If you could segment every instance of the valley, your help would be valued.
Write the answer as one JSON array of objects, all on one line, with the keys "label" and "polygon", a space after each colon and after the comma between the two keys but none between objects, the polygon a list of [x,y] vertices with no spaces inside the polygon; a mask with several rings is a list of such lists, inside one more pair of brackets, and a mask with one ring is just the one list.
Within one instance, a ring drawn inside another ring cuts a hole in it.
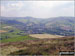
[{"label": "valley", "polygon": [[1,55],[5,56],[12,55],[53,55],[51,54],[56,55],[60,54],[59,53],[59,51],[74,51],[74,37],[75,39],[74,33],[75,35],[74,31],[74,27],[75,23],[74,25],[75,22],[74,17],[60,17],[52,18],[44,19],[29,17],[0,17],[0,21],[1,19],[0,24],[1,22],[0,31],[0,41]]},{"label": "valley", "polygon": [[[7,27],[11,28],[11,26],[14,27],[14,28],[24,32],[26,34],[43,34],[44,33],[57,35],[68,36],[73,36],[75,34],[74,31],[75,20],[74,19],[75,17],[61,17],[49,18],[43,19],[31,17],[0,17],[1,22],[0,22],[2,27],[3,25],[4,27],[3,28],[1,27],[2,30],[6,25]],[[16,19],[15,20],[15,18],[16,18]]]},{"label": "valley", "polygon": [[68,0],[70,1],[64,0],[49,0],[51,1],[47,0],[48,1],[40,0],[42,1],[38,0],[0,0],[0,56],[75,56],[75,15],[74,14],[75,10],[74,12],[75,7],[74,0]]}]

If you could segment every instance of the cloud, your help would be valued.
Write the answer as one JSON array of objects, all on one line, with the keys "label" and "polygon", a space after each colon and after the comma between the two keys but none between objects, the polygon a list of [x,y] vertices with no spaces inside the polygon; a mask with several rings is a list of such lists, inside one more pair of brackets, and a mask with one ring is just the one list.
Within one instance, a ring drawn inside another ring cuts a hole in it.
[{"label": "cloud", "polygon": [[12,4],[8,3],[9,8],[10,7],[19,8],[21,8],[25,5],[21,2],[18,2],[14,3],[10,3]]},{"label": "cloud", "polygon": [[74,16],[74,1],[12,1],[14,2],[10,1],[3,1],[1,4],[1,16],[14,17],[22,17],[29,16],[41,18],[55,17],[62,16]]}]

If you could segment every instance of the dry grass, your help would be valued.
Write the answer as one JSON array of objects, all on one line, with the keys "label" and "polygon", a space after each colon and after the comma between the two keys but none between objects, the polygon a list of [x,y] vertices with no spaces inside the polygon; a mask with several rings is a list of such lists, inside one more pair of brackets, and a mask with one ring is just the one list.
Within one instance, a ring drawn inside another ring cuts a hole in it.
[{"label": "dry grass", "polygon": [[[22,41],[21,45],[23,43],[23,46],[27,46],[29,48],[21,50],[15,52],[9,53],[12,55],[50,55],[48,56],[55,55],[53,56],[58,55],[59,55],[59,51],[74,51],[74,37],[65,37],[63,38],[59,38],[53,39],[55,38],[51,39],[42,39],[34,41],[35,40],[31,41],[27,41],[31,44],[29,44],[25,41],[24,43]],[[35,42],[34,44],[32,43]],[[65,45],[65,43],[66,43],[66,44]]]},{"label": "dry grass", "polygon": [[6,46],[0,49],[1,53],[0,51],[0,55],[5,56],[6,56],[12,52],[13,52],[26,49],[26,47],[22,48],[19,48],[15,46],[11,45],[10,46]]},{"label": "dry grass", "polygon": [[[74,51],[74,35],[73,37],[69,36],[61,38],[55,38],[43,39],[31,40],[27,40],[19,42],[14,42],[4,43],[0,43],[1,45],[0,46],[2,55],[9,55],[7,54],[12,55],[14,55],[12,56],[17,55],[50,55],[51,56],[53,54],[54,55],[59,54],[59,51]],[[35,52],[35,50],[36,50],[36,51]]]}]

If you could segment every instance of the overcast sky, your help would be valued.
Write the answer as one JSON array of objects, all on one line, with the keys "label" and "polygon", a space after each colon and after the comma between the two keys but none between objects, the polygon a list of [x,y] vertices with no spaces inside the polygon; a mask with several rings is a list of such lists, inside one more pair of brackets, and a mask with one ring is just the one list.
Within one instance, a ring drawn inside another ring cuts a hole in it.
[{"label": "overcast sky", "polygon": [[1,8],[1,16],[12,17],[23,17],[30,16],[40,18],[46,18],[53,17],[66,16],[74,16],[74,1],[1,1],[1,6],[0,4]]}]

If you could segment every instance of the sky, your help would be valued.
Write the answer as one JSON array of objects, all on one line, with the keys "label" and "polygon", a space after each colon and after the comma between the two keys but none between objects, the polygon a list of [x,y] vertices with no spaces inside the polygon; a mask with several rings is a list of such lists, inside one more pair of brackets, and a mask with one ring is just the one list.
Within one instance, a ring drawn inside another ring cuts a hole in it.
[{"label": "sky", "polygon": [[66,16],[74,16],[74,1],[1,1],[0,8],[1,6],[1,16],[10,17],[24,17],[29,16],[39,18],[48,18],[53,17]]}]

